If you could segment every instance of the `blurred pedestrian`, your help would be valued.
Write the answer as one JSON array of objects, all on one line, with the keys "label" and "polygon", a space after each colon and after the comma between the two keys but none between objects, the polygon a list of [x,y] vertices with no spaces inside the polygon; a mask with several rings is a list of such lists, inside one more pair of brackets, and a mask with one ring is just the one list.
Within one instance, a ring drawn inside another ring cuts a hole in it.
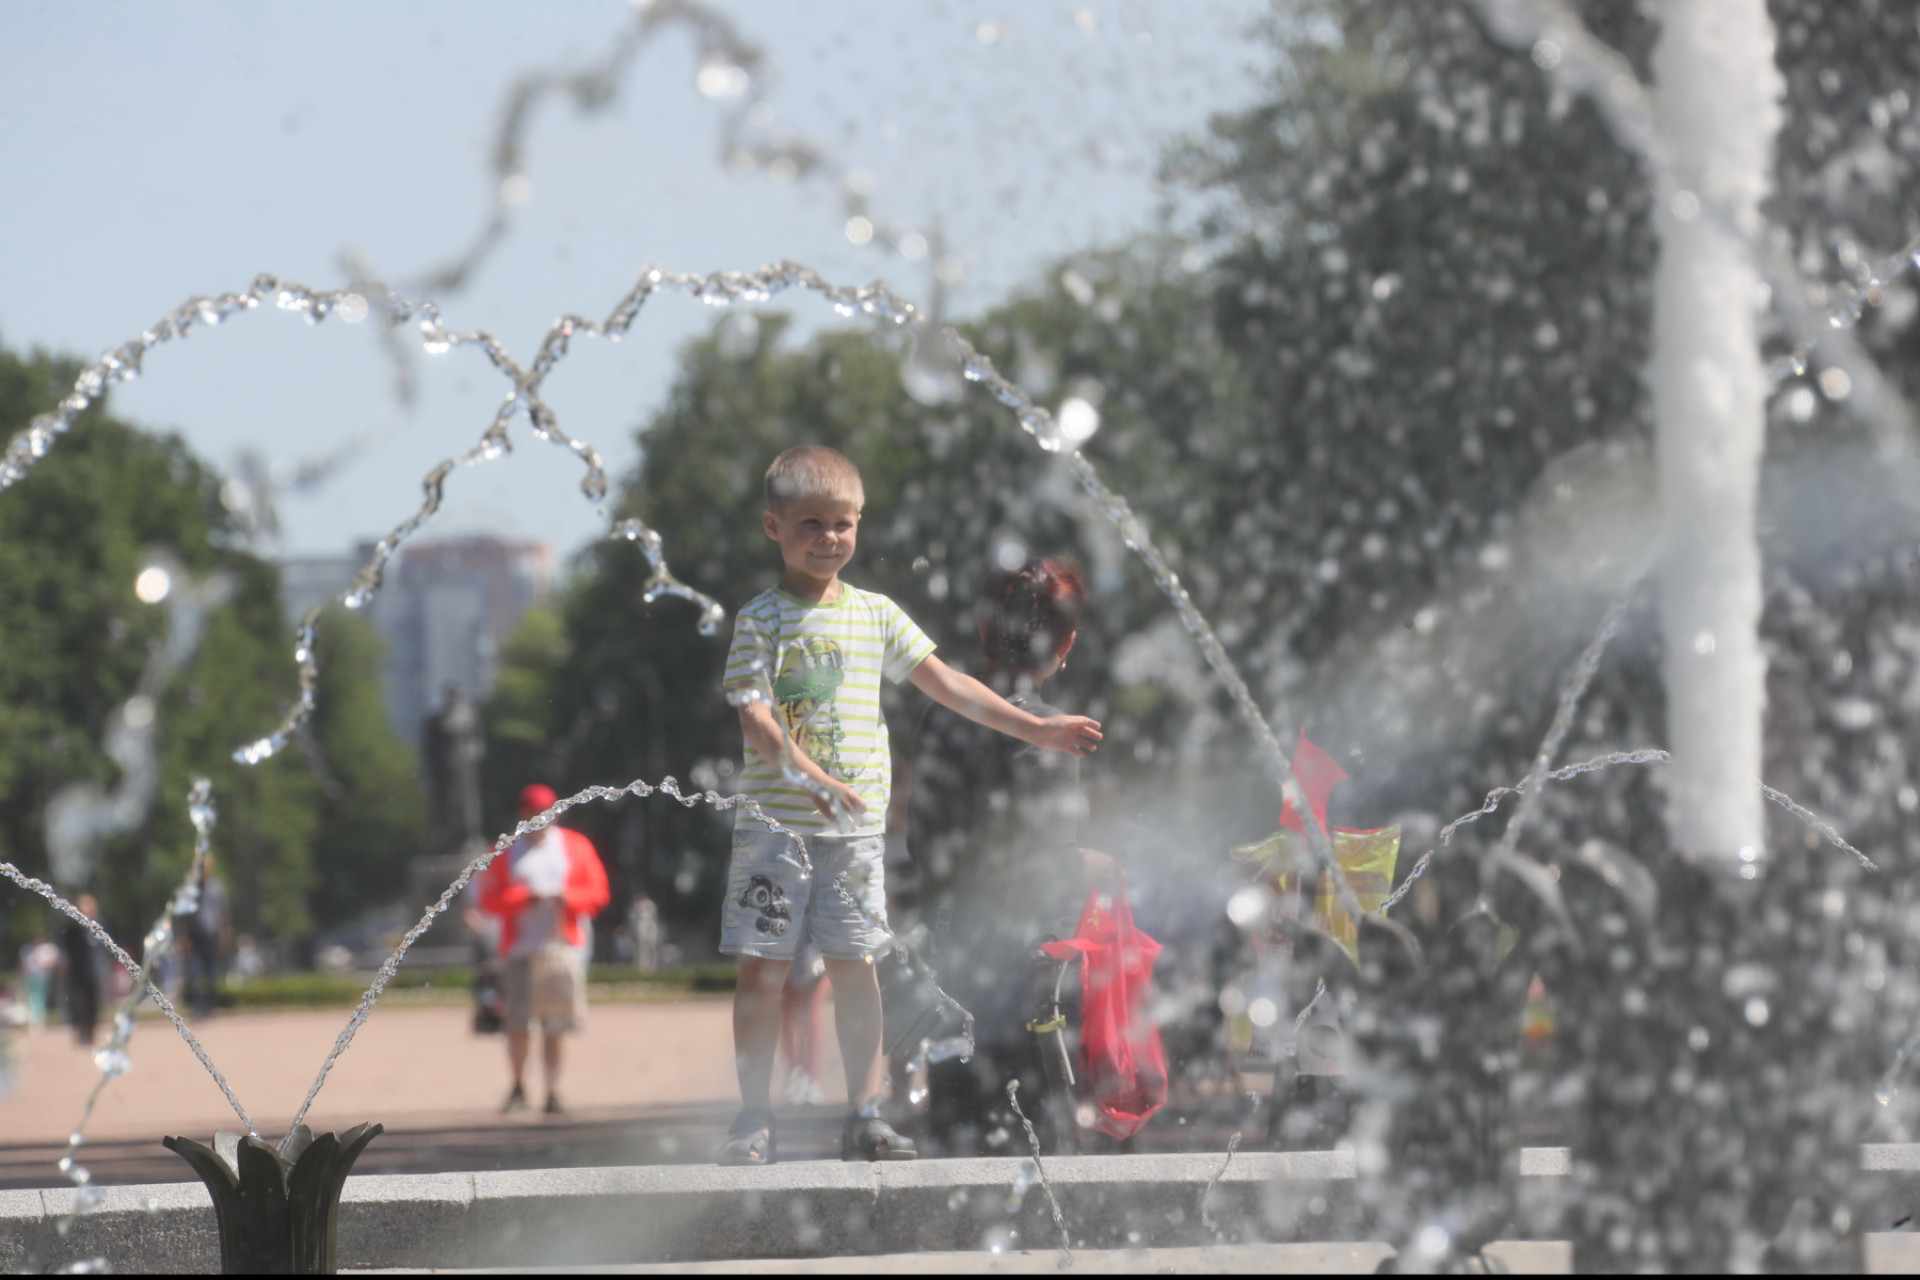
[{"label": "blurred pedestrian", "polygon": [[644,974],[655,973],[661,966],[661,945],[662,939],[658,908],[650,897],[642,895],[635,899],[631,913],[631,930],[634,950],[633,963],[637,970]]},{"label": "blurred pedestrian", "polygon": [[[591,843],[581,834],[550,825],[519,840],[491,864],[482,877],[482,907],[501,920],[500,950],[504,958],[505,1027],[513,1085],[502,1112],[518,1111],[526,1106],[524,1077],[534,1024],[542,1030],[547,1114],[564,1112],[557,1090],[562,1061],[562,1035],[579,1029],[585,1014],[585,932],[581,926],[608,903],[610,895],[605,871]],[[552,788],[533,783],[520,792],[518,816],[525,820],[551,807],[557,800]]]},{"label": "blurred pedestrian", "polygon": [[177,917],[176,928],[186,935],[188,944],[184,958],[187,1000],[196,1017],[209,1017],[217,1006],[223,970],[223,959],[231,945],[231,922],[226,885],[215,873],[215,859],[210,852],[202,862],[198,880],[198,892],[194,909]]},{"label": "blurred pedestrian", "polygon": [[229,976],[234,985],[243,985],[264,975],[266,971],[266,959],[252,935],[244,933],[236,938],[232,957],[229,967]]},{"label": "blurred pedestrian", "polygon": [[[107,967],[105,950],[91,930],[74,920],[67,919],[61,941],[65,982],[65,1004],[68,1021],[79,1045],[90,1046],[96,1034]],[[80,894],[73,904],[90,920],[98,921],[99,905],[93,894]]]},{"label": "blurred pedestrian", "polygon": [[27,1012],[27,1025],[30,1032],[38,1033],[45,1025],[54,982],[61,960],[60,949],[41,932],[21,950],[21,973]]}]

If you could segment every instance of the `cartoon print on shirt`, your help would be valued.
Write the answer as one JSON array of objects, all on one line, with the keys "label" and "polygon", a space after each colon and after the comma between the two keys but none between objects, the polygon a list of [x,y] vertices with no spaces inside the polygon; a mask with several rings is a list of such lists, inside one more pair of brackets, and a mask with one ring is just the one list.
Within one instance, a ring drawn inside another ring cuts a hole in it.
[{"label": "cartoon print on shirt", "polygon": [[845,767],[838,749],[845,736],[833,701],[845,678],[846,659],[840,645],[829,637],[813,635],[794,640],[784,648],[771,686],[787,732],[805,755],[834,777],[851,784],[861,771]]}]

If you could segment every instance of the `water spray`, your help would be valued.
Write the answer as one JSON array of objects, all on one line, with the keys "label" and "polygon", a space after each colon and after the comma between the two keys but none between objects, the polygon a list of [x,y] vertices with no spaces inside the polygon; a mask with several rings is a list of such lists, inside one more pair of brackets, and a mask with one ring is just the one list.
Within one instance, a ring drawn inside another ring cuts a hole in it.
[{"label": "water spray", "polygon": [[1034,1170],[1049,1204],[1052,1220],[1060,1235],[1062,1256],[1061,1269],[1071,1267],[1074,1263],[1069,1232],[1060,1206],[1046,1175],[1037,1132],[1018,1102],[1019,1082],[1017,1078],[1008,1080],[1005,1089],[1009,1102],[1023,1127],[1031,1148]]},{"label": "water spray", "polygon": [[[1213,1194],[1230,1167],[1245,1129],[1251,1126],[1262,1102],[1259,1093],[1250,1093],[1248,1097],[1248,1110],[1240,1126],[1230,1135],[1226,1145],[1225,1157],[1203,1191],[1201,1198],[1201,1222],[1205,1229],[1218,1235],[1221,1227],[1212,1217],[1211,1206]],[[1322,981],[1313,1000],[1301,1013],[1294,1026],[1296,1035],[1325,988]]]},{"label": "water spray", "polygon": [[1492,37],[1512,48],[1526,50],[1559,89],[1591,99],[1618,144],[1640,164],[1657,200],[1668,203],[1677,215],[1703,218],[1740,246],[1770,290],[1772,303],[1796,339],[1795,351],[1784,364],[1790,375],[1805,372],[1809,354],[1847,375],[1849,410],[1874,432],[1882,450],[1889,455],[1910,453],[1920,441],[1920,422],[1899,391],[1882,375],[1853,332],[1859,298],[1850,298],[1833,310],[1823,309],[1787,254],[1702,186],[1697,175],[1686,172],[1660,128],[1651,95],[1624,56],[1595,37],[1566,0],[1470,0]]},{"label": "water spray", "polygon": [[[1536,790],[1536,778],[1530,774],[1515,784],[1491,789],[1481,807],[1450,822],[1440,830],[1436,848],[1423,853],[1409,873],[1378,909],[1383,913],[1403,899],[1426,870],[1437,852],[1448,845],[1457,829],[1496,812],[1503,798]],[[1877,873],[1880,869],[1874,861],[1847,840],[1831,824],[1783,792],[1761,781],[1755,784],[1764,797],[1798,818],[1835,848],[1851,855],[1863,869]],[[1552,770],[1543,775],[1546,780],[1564,781],[1614,766],[1671,763],[1671,753],[1659,748],[1642,748],[1611,752]]]},{"label": "water spray", "polygon": [[784,834],[798,843],[798,835],[765,814],[756,802],[742,795],[724,797],[712,790],[685,795],[671,774],[654,785],[640,778],[620,787],[592,786],[559,800],[541,812],[518,822],[512,830],[501,835],[490,848],[472,859],[404,937],[382,965],[325,1058],[289,1129],[299,1127],[339,1057],[344,1053],[389,984],[411,947],[450,906],[472,879],[521,838],[547,827],[566,811],[578,805],[619,799],[628,795],[644,797],[663,793],[689,809],[703,802],[720,811],[741,809],[769,830]]},{"label": "water spray", "polygon": [[[621,339],[656,292],[679,292],[716,307],[763,302],[790,289],[819,296],[844,317],[863,315],[923,333],[931,326],[919,309],[881,284],[836,287],[798,263],[782,262],[753,273],[675,274],[650,267],[601,323],[570,314],[554,322],[534,359],[523,370],[497,338],[483,330],[447,330],[434,303],[387,294],[386,305],[395,321],[416,321],[426,352],[439,355],[457,346],[477,346],[513,386],[478,443],[435,467],[424,480],[422,506],[379,542],[355,581],[339,599],[350,608],[362,608],[379,588],[385,565],[398,547],[439,511],[446,479],[459,467],[492,461],[510,450],[509,424],[524,411],[537,435],[576,454],[586,467],[580,490],[597,508],[604,504],[608,481],[597,450],[565,434],[538,390],[579,336]],[[990,360],[951,327],[937,330],[960,360],[961,372],[1015,412],[1019,424],[1044,451],[1063,456],[1071,471],[1149,570],[1223,683],[1267,760],[1281,795],[1304,810],[1305,798],[1286,755],[1240,673],[1162,552],[1124,498],[1108,487],[1049,412],[997,372]],[[23,477],[83,408],[104,391],[110,373],[137,365],[147,348],[188,332],[207,315],[224,317],[256,308],[270,295],[278,308],[317,322],[344,306],[364,317],[365,298],[345,291],[318,291],[262,274],[246,293],[190,299],[159,325],[125,346],[84,372],[60,410],[37,419],[9,445],[0,490]],[[254,764],[277,753],[312,712],[313,656],[309,613],[296,648],[303,692],[274,733],[238,749],[235,759]],[[1332,883],[1344,910],[1393,934],[1418,963],[1419,945],[1399,922],[1362,910],[1325,833],[1308,823],[1305,845]],[[662,544],[645,538],[655,570],[650,590],[666,591]],[[645,526],[629,522],[619,536],[642,541]],[[718,615],[709,601],[700,625],[717,629]]]},{"label": "water spray", "polygon": [[[181,1036],[220,1089],[249,1133],[256,1132],[252,1121],[223,1076],[170,1000],[148,980],[147,971],[113,940],[106,930],[59,894],[50,884],[22,873],[13,863],[0,861],[0,875],[44,899],[55,909],[84,927],[134,979],[136,993],[143,997],[150,996]],[[171,927],[169,922],[163,929],[167,936],[157,941],[154,936],[164,931],[159,923],[148,936],[148,945],[170,944]],[[123,1058],[111,1061],[120,1068],[115,1074],[124,1073],[125,1067]],[[131,1017],[128,1013],[126,1035],[131,1035]],[[116,1030],[121,1015],[116,1014]]]}]

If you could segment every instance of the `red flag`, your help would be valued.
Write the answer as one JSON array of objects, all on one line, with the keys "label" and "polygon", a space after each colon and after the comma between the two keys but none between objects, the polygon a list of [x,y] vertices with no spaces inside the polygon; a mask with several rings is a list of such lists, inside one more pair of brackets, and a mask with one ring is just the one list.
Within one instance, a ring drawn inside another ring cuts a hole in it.
[{"label": "red flag", "polygon": [[1111,898],[1097,884],[1089,894],[1073,939],[1043,945],[1043,951],[1059,960],[1078,952],[1082,958],[1081,1040],[1083,1076],[1096,1112],[1093,1127],[1120,1140],[1134,1135],[1167,1100],[1168,1075],[1159,1032],[1148,1011],[1151,973],[1162,946],[1135,927],[1127,898],[1125,875],[1116,865]]},{"label": "red flag", "polygon": [[[1326,812],[1331,794],[1336,787],[1349,776],[1333,758],[1308,739],[1302,729],[1292,764],[1294,773],[1304,793],[1317,825],[1326,831]],[[1280,820],[1281,826],[1304,834],[1304,825],[1291,801],[1284,802]]]}]

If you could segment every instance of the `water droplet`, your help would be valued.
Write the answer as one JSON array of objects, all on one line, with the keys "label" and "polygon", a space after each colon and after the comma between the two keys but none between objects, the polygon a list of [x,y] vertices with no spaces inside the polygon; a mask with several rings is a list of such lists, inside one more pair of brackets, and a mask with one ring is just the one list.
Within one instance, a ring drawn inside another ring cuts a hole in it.
[{"label": "water droplet", "polygon": [[1270,908],[1270,897],[1265,889],[1256,884],[1239,889],[1228,900],[1226,914],[1233,924],[1243,929],[1251,927],[1265,917]]},{"label": "water droplet", "polygon": [[172,584],[171,576],[165,568],[158,565],[150,565],[142,570],[135,580],[134,588],[136,597],[144,603],[155,604],[165,599],[171,590]]},{"label": "water droplet", "polygon": [[1031,1161],[1022,1161],[1016,1171],[1009,1195],[1007,1212],[1010,1216],[1016,1214],[1020,1208],[1025,1195],[1035,1181],[1035,1167]]},{"label": "water droplet", "polygon": [[1099,411],[1089,400],[1076,396],[1067,399],[1061,404],[1057,419],[1060,434],[1075,447],[1091,438],[1098,431],[1101,420]]},{"label": "water droplet", "polygon": [[717,101],[728,101],[740,98],[750,90],[751,75],[742,67],[727,61],[724,57],[716,56],[706,61],[696,75],[696,86],[702,95]]}]

